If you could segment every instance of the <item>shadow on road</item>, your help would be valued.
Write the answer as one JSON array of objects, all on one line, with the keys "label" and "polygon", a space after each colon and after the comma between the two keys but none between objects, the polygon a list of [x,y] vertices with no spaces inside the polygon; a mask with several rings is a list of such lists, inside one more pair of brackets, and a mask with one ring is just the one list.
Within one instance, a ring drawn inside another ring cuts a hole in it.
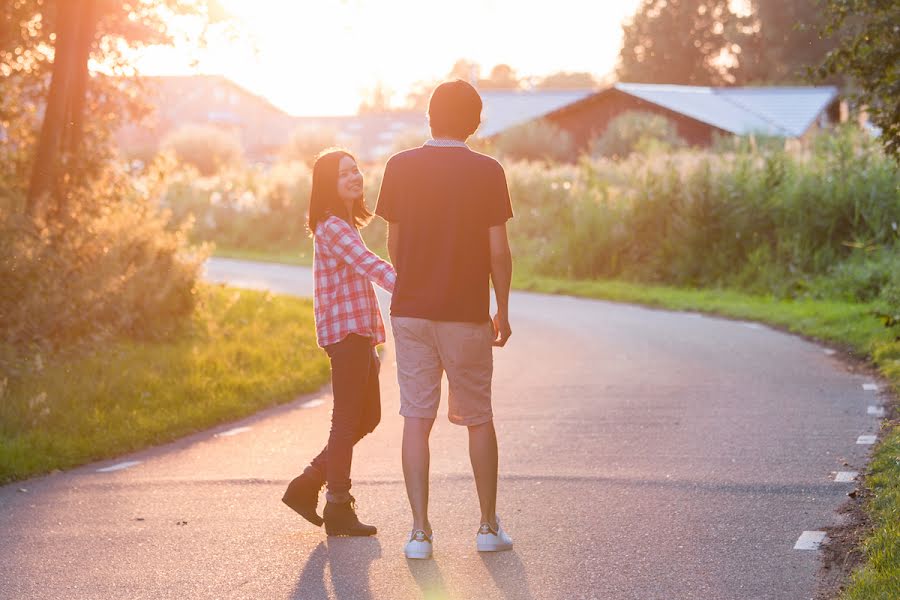
[{"label": "shadow on road", "polygon": [[407,564],[411,574],[422,592],[424,600],[442,600],[450,596],[448,592],[439,568],[437,562],[433,560],[413,560],[407,559]]},{"label": "shadow on road", "polygon": [[522,600],[534,600],[529,587],[526,569],[514,549],[510,551],[491,553],[478,553],[486,569],[504,598]]},{"label": "shadow on road", "polygon": [[320,542],[309,556],[300,574],[292,596],[292,600],[317,600],[329,597],[325,584],[325,573],[326,565],[330,568],[331,587],[337,600],[369,600],[373,598],[369,585],[369,569],[372,562],[381,557],[381,546],[378,538],[335,538],[329,537],[327,542]]}]

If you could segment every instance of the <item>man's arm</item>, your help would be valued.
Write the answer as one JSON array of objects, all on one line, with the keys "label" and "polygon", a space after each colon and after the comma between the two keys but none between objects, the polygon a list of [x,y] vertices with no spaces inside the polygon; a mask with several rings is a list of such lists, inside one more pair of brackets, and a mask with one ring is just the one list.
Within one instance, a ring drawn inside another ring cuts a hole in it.
[{"label": "man's arm", "polygon": [[399,253],[399,222],[389,222],[388,227],[388,234],[387,244],[389,257],[392,264],[396,266]]},{"label": "man's arm", "polygon": [[490,249],[491,278],[497,303],[497,313],[494,318],[495,340],[493,344],[500,347],[504,346],[511,335],[511,330],[508,317],[508,307],[512,273],[512,260],[505,223],[504,224],[490,227],[489,231]]}]

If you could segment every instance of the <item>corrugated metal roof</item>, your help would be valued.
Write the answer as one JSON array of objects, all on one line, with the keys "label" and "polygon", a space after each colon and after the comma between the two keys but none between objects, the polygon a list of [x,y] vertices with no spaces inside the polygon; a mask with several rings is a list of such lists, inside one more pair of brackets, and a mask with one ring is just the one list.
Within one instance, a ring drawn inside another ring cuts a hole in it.
[{"label": "corrugated metal roof", "polygon": [[482,123],[477,133],[478,137],[490,137],[510,127],[533,120],[553,112],[563,107],[588,97],[595,93],[595,89],[575,90],[502,91],[498,90],[487,90],[479,92],[483,100]]},{"label": "corrugated metal roof", "polygon": [[798,137],[804,134],[815,120],[837,95],[837,89],[831,86],[815,87],[751,87],[719,88],[672,85],[616,83],[613,88],[628,94],[735,134],[742,135],[757,133],[790,137]]}]

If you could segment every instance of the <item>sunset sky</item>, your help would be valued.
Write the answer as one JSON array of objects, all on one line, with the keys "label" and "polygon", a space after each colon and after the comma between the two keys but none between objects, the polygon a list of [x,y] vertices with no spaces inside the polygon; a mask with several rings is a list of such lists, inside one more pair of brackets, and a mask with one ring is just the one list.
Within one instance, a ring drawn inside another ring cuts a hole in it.
[{"label": "sunset sky", "polygon": [[365,91],[381,83],[396,94],[395,101],[399,103],[414,82],[441,79],[461,57],[481,64],[484,76],[498,63],[510,64],[520,76],[543,75],[558,71],[587,71],[601,77],[614,68],[621,40],[621,22],[634,12],[640,0],[556,0],[552,2],[530,2],[519,0],[457,0],[448,3],[422,0],[220,0],[234,18],[235,39],[213,30],[208,48],[194,52],[183,46],[148,51],[136,61],[143,74],[221,73],[294,115],[334,115],[355,113]]}]

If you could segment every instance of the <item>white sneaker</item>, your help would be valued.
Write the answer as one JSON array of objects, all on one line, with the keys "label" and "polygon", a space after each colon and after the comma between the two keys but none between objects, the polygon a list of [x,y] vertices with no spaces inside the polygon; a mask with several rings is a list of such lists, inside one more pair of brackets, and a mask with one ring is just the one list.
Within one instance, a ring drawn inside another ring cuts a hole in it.
[{"label": "white sneaker", "polygon": [[433,552],[433,534],[429,537],[424,530],[415,530],[411,532],[410,538],[406,545],[404,550],[406,558],[411,559],[431,559]]},{"label": "white sneaker", "polygon": [[477,551],[484,552],[503,551],[512,549],[513,543],[511,539],[501,526],[499,518],[497,518],[497,528],[495,531],[488,523],[483,523],[480,527],[476,536]]}]

